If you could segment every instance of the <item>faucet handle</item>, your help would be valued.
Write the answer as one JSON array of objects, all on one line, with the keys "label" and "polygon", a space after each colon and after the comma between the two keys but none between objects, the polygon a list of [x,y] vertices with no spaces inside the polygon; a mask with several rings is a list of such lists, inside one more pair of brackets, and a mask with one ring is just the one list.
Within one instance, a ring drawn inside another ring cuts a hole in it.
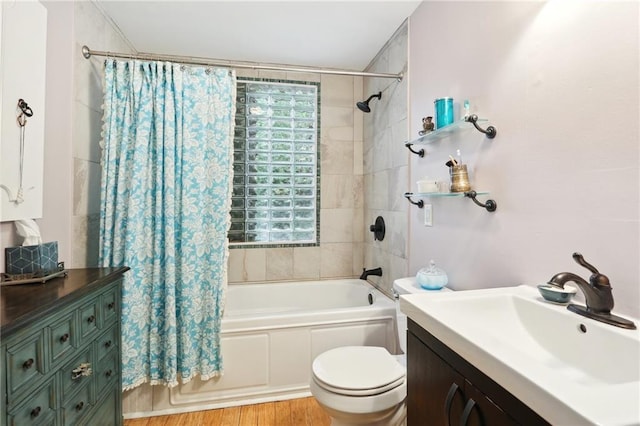
[{"label": "faucet handle", "polygon": [[610,283],[608,277],[601,273],[592,265],[585,261],[581,254],[576,252],[572,256],[575,261],[580,265],[592,272],[590,279],[590,284],[593,286],[610,286]]},{"label": "faucet handle", "polygon": [[575,252],[572,256],[575,261],[580,265],[584,267],[590,271],[595,274],[598,274],[599,272],[595,267],[584,260],[583,256],[579,253]]}]

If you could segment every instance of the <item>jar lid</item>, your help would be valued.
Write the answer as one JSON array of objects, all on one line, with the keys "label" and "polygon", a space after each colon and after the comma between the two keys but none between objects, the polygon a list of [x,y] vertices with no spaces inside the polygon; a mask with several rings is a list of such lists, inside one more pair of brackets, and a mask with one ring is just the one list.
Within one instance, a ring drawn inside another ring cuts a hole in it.
[{"label": "jar lid", "polygon": [[423,268],[419,270],[419,273],[422,274],[429,276],[446,276],[446,275],[445,271],[440,268],[436,267],[435,261],[431,260],[428,267]]}]

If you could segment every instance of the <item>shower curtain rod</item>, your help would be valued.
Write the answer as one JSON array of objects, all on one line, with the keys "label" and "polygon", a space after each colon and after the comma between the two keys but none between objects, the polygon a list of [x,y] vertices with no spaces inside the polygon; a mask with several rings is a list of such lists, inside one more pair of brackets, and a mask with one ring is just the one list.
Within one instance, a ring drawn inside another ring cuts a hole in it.
[{"label": "shower curtain rod", "polygon": [[397,74],[364,72],[310,67],[290,67],[270,65],[263,65],[247,63],[227,61],[205,58],[159,54],[145,53],[136,53],[134,54],[92,50],[85,44],[82,48],[82,55],[88,60],[91,56],[95,56],[130,59],[153,60],[161,60],[174,62],[184,64],[206,66],[217,66],[229,68],[238,68],[258,70],[270,70],[290,72],[302,72],[324,74],[343,75],[369,77],[394,78],[401,82],[403,78],[403,72]]}]

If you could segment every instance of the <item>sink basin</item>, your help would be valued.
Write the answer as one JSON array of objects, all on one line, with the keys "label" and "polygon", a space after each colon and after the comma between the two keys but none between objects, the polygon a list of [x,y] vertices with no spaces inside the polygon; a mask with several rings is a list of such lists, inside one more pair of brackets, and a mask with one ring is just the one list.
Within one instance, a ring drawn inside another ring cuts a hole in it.
[{"label": "sink basin", "polygon": [[400,299],[401,310],[410,318],[482,371],[552,424],[640,425],[640,331],[623,329],[585,318],[567,310],[565,306],[546,302],[532,285],[424,295],[420,294],[403,295]]}]

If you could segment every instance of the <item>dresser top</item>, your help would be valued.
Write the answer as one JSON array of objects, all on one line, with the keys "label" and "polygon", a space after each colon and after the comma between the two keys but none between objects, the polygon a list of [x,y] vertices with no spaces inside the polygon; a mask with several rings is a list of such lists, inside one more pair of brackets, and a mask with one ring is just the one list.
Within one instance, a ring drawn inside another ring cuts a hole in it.
[{"label": "dresser top", "polygon": [[54,278],[44,283],[39,283],[4,286],[0,287],[0,335],[4,337],[20,327],[25,325],[45,315],[63,304],[69,303],[96,289],[121,277],[124,272],[128,271],[129,267],[115,267],[113,268],[101,268],[69,269],[67,276]]}]

